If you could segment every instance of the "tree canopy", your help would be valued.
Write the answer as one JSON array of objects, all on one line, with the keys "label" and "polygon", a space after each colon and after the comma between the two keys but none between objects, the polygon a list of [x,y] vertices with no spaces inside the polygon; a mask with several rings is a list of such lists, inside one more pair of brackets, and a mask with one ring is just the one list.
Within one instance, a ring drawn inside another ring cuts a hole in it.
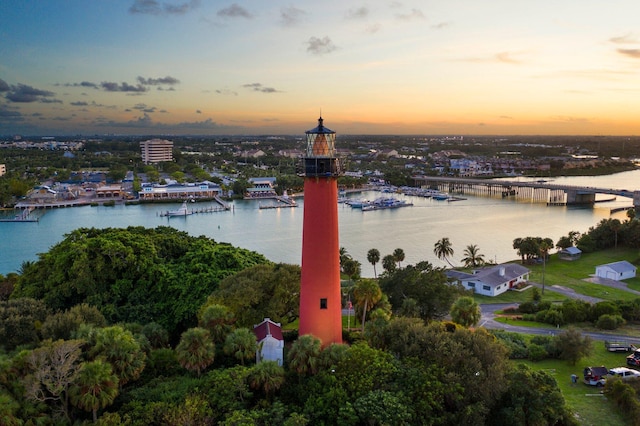
[{"label": "tree canopy", "polygon": [[169,227],[146,228],[142,227],[129,227],[125,229],[109,228],[102,229],[82,228],[73,231],[47,252],[39,255],[39,259],[26,266],[15,287],[12,297],[29,297],[40,300],[51,310],[65,310],[83,302],[97,307],[110,323],[123,322],[145,323],[154,321],[164,326],[175,339],[185,330],[197,324],[196,312],[224,278],[250,266],[269,263],[265,257],[257,253],[216,242],[206,237],[193,237]]}]

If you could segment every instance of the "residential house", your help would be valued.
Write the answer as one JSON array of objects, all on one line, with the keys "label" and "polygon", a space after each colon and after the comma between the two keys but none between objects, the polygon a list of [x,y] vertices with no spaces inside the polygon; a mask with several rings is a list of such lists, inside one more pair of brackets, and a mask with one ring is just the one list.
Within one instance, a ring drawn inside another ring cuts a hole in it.
[{"label": "residential house", "polygon": [[256,352],[256,362],[258,363],[263,360],[269,360],[277,362],[279,366],[283,366],[284,340],[280,323],[276,323],[267,318],[266,318],[259,324],[254,326],[253,332],[254,332],[258,344],[258,348]]},{"label": "residential house", "polygon": [[622,280],[635,277],[637,268],[634,265],[627,261],[620,261],[602,265],[596,266],[596,277],[615,280],[619,281]]},{"label": "residential house", "polygon": [[489,296],[496,296],[503,293],[519,284],[528,282],[530,270],[521,265],[512,263],[505,264],[496,265],[475,270],[471,273],[452,270],[447,272],[447,276],[451,279],[460,283],[465,289],[472,290],[478,294]]}]

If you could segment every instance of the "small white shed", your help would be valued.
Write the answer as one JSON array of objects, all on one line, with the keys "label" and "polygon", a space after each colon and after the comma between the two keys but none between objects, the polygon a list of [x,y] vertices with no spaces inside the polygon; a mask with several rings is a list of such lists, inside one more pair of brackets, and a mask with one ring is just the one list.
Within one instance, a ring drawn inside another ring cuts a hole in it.
[{"label": "small white shed", "polygon": [[635,277],[637,268],[634,265],[627,261],[619,261],[612,263],[596,266],[596,277],[621,281],[622,280]]},{"label": "small white shed", "polygon": [[276,323],[267,318],[266,318],[259,324],[254,326],[254,333],[256,336],[258,347],[256,354],[256,362],[258,363],[263,360],[267,360],[276,361],[279,366],[283,366],[284,340],[280,323]]}]

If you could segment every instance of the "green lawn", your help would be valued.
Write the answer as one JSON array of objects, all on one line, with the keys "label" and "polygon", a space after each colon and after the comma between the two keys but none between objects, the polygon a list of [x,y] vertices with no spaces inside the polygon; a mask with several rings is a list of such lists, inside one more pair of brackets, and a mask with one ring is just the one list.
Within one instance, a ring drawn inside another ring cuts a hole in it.
[{"label": "green lawn", "polygon": [[[608,368],[612,368],[625,365],[626,353],[611,353],[606,351],[602,342],[594,342],[594,348],[591,355],[574,366],[569,365],[566,361],[556,360],[549,360],[534,362],[518,360],[513,363],[524,363],[535,369],[546,371],[555,378],[569,407],[576,413],[581,425],[604,425],[613,426],[631,424],[620,413],[619,409],[604,396],[600,392],[600,388],[593,387],[586,385],[582,382],[582,369],[587,366],[604,366]],[[573,384],[571,380],[571,374],[577,374],[579,383]]]}]

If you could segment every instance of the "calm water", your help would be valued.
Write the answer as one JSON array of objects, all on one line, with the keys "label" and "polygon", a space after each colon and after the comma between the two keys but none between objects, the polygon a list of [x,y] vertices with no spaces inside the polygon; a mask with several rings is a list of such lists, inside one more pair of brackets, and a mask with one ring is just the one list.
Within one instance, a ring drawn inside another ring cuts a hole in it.
[{"label": "calm water", "polygon": [[[555,241],[570,231],[584,232],[601,220],[612,217],[623,220],[627,217],[624,211],[610,216],[610,208],[631,205],[631,200],[620,198],[613,202],[599,203],[593,208],[548,207],[543,204],[533,204],[508,200],[466,196],[467,200],[450,202],[397,195],[412,202],[414,206],[396,209],[364,212],[339,204],[340,243],[354,258],[362,263],[362,276],[373,277],[373,268],[366,260],[367,250],[377,247],[382,257],[401,247],[406,255],[404,265],[426,260],[437,266],[447,266],[433,255],[434,242],[447,236],[453,245],[454,253],[452,263],[459,264],[467,245],[476,244],[486,259],[503,262],[518,258],[511,242],[516,238],[530,236],[550,237]],[[235,201],[233,211],[191,215],[187,217],[166,218],[159,215],[166,210],[179,208],[179,204],[102,207],[83,207],[47,210],[38,223],[0,223],[0,275],[16,271],[24,260],[37,260],[37,255],[63,239],[65,234],[79,227],[171,226],[195,236],[202,235],[261,253],[274,262],[300,264],[303,210],[304,200],[298,199],[299,208],[259,209],[258,201]],[[624,189],[640,189],[640,170],[601,177],[570,177],[553,179],[553,183]],[[382,194],[375,192],[351,195],[357,198],[374,199]],[[210,203],[196,203],[189,206],[195,208],[210,206]]]}]

